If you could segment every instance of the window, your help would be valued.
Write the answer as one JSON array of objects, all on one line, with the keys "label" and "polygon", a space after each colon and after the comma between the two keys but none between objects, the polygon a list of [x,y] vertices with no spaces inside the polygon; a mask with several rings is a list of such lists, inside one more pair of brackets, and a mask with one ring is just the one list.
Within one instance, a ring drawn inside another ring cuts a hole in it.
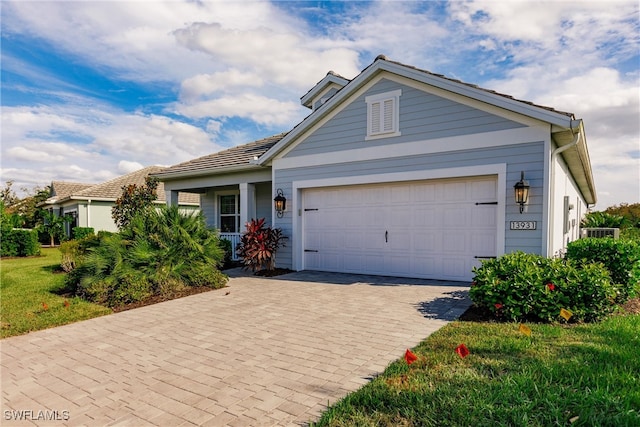
[{"label": "window", "polygon": [[219,208],[220,216],[219,227],[221,232],[231,233],[235,233],[239,232],[240,224],[240,214],[239,197],[236,193],[231,195],[223,195],[219,196]]},{"label": "window", "polygon": [[400,136],[399,125],[399,98],[401,95],[401,90],[397,90],[390,92],[368,96],[364,99],[367,104],[367,133],[366,140],[373,139],[396,136]]}]

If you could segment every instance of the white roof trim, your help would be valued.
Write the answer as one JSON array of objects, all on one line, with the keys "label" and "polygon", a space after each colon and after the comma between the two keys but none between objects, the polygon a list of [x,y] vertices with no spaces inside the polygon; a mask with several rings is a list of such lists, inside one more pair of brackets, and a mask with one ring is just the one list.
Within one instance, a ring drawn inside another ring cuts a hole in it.
[{"label": "white roof trim", "polygon": [[[386,71],[398,75],[457,94],[546,122],[558,127],[567,129],[571,128],[572,118],[565,114],[553,111],[501,95],[492,93],[480,88],[475,88],[463,83],[459,83],[418,69],[381,59],[377,59],[374,63],[364,70],[341,90],[328,100],[324,107],[313,112],[281,140],[260,157],[257,163],[262,165],[269,161],[290,143],[301,135],[310,127],[381,71]],[[329,73],[326,78],[333,76]]]}]

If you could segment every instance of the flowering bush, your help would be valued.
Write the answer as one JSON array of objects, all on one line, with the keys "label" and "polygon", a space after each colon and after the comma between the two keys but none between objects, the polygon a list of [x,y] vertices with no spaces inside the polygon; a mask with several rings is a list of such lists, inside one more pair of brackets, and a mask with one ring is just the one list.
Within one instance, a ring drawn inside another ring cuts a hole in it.
[{"label": "flowering bush", "polygon": [[484,261],[481,267],[474,269],[475,276],[470,291],[471,298],[476,305],[492,312],[497,319],[508,321],[537,321],[550,322],[558,320],[561,308],[573,312],[572,321],[595,321],[610,313],[614,306],[615,288],[611,285],[608,271],[600,264],[581,264],[561,259],[551,259],[537,255],[517,252],[492,260]]}]

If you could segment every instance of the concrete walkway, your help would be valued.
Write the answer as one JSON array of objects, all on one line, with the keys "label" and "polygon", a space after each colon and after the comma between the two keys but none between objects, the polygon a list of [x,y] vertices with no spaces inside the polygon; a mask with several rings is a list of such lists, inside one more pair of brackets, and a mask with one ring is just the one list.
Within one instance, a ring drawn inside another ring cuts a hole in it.
[{"label": "concrete walkway", "polygon": [[78,425],[244,426],[303,425],[316,419],[327,406],[366,383],[389,364],[430,334],[463,313],[470,304],[465,284],[356,275],[302,272],[271,278],[250,277],[234,269],[228,288],[209,292],[73,324],[1,340],[2,411],[0,425]]}]

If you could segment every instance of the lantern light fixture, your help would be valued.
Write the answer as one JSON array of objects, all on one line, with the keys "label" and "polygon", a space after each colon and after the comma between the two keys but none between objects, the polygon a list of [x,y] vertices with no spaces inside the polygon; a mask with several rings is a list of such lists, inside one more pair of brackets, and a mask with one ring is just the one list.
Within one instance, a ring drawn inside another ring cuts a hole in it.
[{"label": "lantern light fixture", "polygon": [[282,218],[285,210],[286,210],[286,198],[284,197],[282,189],[277,189],[276,191],[277,195],[276,196],[273,200],[274,200],[274,207],[278,218]]},{"label": "lantern light fixture", "polygon": [[524,207],[528,200],[530,187],[529,182],[524,179],[524,171],[521,171],[521,179],[514,185],[515,199],[516,202],[519,206],[519,210],[522,215]]}]

